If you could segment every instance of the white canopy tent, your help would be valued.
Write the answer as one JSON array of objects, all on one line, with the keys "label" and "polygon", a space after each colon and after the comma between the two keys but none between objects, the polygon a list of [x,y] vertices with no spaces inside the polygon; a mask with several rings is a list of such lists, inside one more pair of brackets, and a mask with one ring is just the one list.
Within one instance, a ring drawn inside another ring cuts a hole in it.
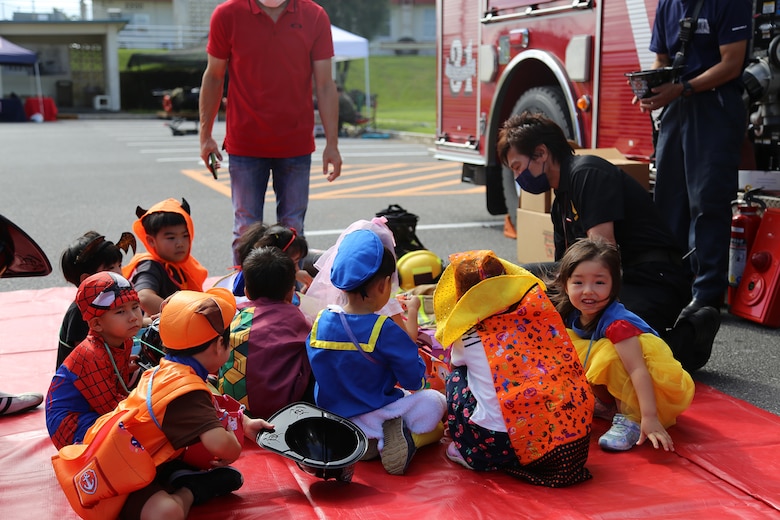
[{"label": "white canopy tent", "polygon": [[331,29],[334,47],[334,62],[345,61],[355,59],[365,59],[365,90],[366,108],[370,110],[370,102],[371,98],[370,93],[369,68],[369,45],[367,39],[355,34],[349,32],[331,24]]},{"label": "white canopy tent", "polygon": [[[369,62],[369,45],[367,39],[332,25],[331,29],[334,48],[334,63],[356,59],[365,59],[365,91],[367,103],[370,99]],[[138,53],[131,56],[127,65],[131,68],[148,63],[202,63],[205,68],[206,58],[206,42],[200,46],[190,49],[176,50],[165,53]]]}]

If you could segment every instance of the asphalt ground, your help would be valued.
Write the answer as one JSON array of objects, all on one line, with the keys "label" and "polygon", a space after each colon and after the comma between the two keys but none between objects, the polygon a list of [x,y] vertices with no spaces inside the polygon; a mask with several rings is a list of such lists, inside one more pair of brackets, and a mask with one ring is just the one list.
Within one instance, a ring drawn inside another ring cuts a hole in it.
[{"label": "asphalt ground", "polygon": [[[57,265],[61,252],[69,242],[93,228],[115,241],[133,225],[136,205],[147,207],[168,197],[188,199],[196,229],[192,254],[208,268],[211,277],[229,272],[232,214],[227,166],[223,167],[218,181],[214,181],[198,157],[198,136],[174,136],[162,120],[119,118],[114,115],[105,118],[75,119],[42,124],[22,123],[0,125],[1,158],[0,166],[0,213],[17,223],[40,244],[52,262],[55,272],[43,278],[2,279],[0,291],[36,289],[66,285]],[[416,233],[424,245],[443,259],[455,252],[473,249],[492,249],[503,258],[517,262],[517,243],[502,234],[503,217],[489,215],[485,209],[483,188],[460,183],[460,165],[432,160],[429,138],[404,134],[385,139],[341,139],[340,147],[345,164],[342,177],[332,184],[322,180],[319,152],[313,155],[310,203],[305,232],[311,248],[325,249],[334,243],[341,231],[357,219],[367,219],[391,204],[398,204],[419,216]],[[780,331],[729,315],[726,309],[709,364],[694,374],[695,379],[780,416]],[[214,134],[224,133],[224,123],[218,122]],[[317,139],[318,150],[325,143]],[[185,128],[195,128],[190,121]]]}]

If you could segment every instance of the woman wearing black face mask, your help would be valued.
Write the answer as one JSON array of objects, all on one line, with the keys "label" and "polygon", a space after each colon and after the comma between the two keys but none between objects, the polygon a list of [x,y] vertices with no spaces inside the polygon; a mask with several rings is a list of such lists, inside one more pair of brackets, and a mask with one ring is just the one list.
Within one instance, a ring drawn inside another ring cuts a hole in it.
[{"label": "woman wearing black face mask", "polygon": [[[562,130],[551,120],[540,114],[522,113],[507,120],[500,131],[497,148],[499,160],[516,173],[516,181],[522,189],[530,193],[543,193],[552,187],[555,194],[551,215],[554,229],[555,259],[559,261],[570,244],[581,238],[600,238],[620,247],[624,282],[619,299],[629,309],[641,317],[663,336],[680,362],[688,371],[702,368],[709,358],[713,341],[720,324],[720,310],[706,306],[685,319],[677,320],[679,313],[691,299],[691,279],[683,265],[682,254],[676,247],[671,233],[663,222],[646,189],[618,167],[599,157],[586,155],[575,155]],[[537,264],[528,268],[537,274],[555,273],[558,264]]]}]

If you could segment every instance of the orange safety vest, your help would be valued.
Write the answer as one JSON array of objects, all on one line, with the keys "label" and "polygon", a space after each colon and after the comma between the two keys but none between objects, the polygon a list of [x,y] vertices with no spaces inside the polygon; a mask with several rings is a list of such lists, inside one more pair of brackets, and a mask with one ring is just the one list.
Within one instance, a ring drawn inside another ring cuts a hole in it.
[{"label": "orange safety vest", "polygon": [[55,474],[72,507],[81,518],[98,520],[117,517],[129,493],[142,488],[154,479],[157,466],[180,455],[184,450],[177,450],[170,443],[161,429],[167,407],[171,401],[187,393],[199,391],[211,392],[205,382],[188,366],[162,359],[158,368],[144,373],[135,389],[113,411],[101,416],[86,433],[83,444],[67,446],[52,458]]},{"label": "orange safety vest", "polygon": [[[114,411],[99,418],[96,422],[85,434],[84,443],[88,444],[103,423],[109,421],[114,415],[123,413],[129,410],[137,410],[136,415],[127,426],[134,436],[151,454],[156,465],[160,465],[180,454],[182,450],[175,450],[164,435],[158,424],[162,425],[168,404],[180,396],[193,391],[200,390],[207,392],[211,398],[211,392],[205,381],[198,376],[190,367],[162,358],[158,369],[148,370],[142,376],[137,386],[126,399],[120,402]],[[148,407],[149,400],[157,423],[150,413]],[[151,388],[151,400],[147,399]]]}]

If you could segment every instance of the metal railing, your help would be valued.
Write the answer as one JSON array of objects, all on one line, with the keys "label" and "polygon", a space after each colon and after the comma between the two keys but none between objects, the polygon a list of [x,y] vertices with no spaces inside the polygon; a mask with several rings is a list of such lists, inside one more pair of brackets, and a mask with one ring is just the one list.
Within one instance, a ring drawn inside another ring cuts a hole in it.
[{"label": "metal railing", "polygon": [[170,50],[188,48],[204,43],[208,35],[208,27],[171,26],[157,25],[140,25],[128,24],[118,34],[117,40],[119,48],[144,49],[166,49]]}]

